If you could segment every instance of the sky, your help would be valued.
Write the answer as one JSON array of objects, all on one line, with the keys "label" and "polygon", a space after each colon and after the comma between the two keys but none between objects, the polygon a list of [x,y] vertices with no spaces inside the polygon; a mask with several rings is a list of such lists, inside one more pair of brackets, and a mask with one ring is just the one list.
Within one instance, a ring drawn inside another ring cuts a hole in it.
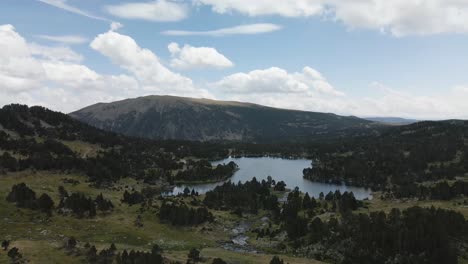
[{"label": "sky", "polygon": [[250,102],[275,107],[369,117],[398,117],[422,119],[468,119],[468,0],[175,0],[0,0],[0,105],[15,103],[39,105],[67,113],[98,102],[108,102],[148,95],[170,95]]}]

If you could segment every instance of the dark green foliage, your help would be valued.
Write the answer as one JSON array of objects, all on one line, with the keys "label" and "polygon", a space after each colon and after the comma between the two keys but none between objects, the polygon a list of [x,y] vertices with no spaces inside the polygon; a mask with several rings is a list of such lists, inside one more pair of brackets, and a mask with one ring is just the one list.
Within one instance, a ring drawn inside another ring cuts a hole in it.
[{"label": "dark green foliage", "polygon": [[120,264],[160,264],[164,263],[164,260],[162,256],[162,251],[158,245],[154,245],[152,250],[150,251],[152,252],[144,252],[131,250],[129,253],[126,249],[122,253],[118,253],[115,258],[115,263]]},{"label": "dark green foliage", "polygon": [[66,190],[63,186],[59,186],[58,189],[59,195],[61,200],[67,198],[69,196],[67,191]]},{"label": "dark green foliage", "polygon": [[111,201],[104,199],[102,193],[96,197],[95,202],[98,210],[103,211],[108,211],[113,209],[114,207]]},{"label": "dark green foliage", "polygon": [[60,202],[59,208],[65,211],[69,210],[78,217],[94,217],[96,214],[96,205],[93,199],[90,198],[81,193],[72,193],[69,197],[62,199]]},{"label": "dark green foliage", "polygon": [[111,201],[104,198],[102,194],[100,194],[94,199],[87,197],[81,193],[72,193],[70,196],[63,186],[59,186],[59,193],[61,198],[60,203],[58,207],[60,213],[67,213],[69,212],[78,217],[92,217],[96,216],[96,211],[98,210],[104,212],[111,211],[114,207]]},{"label": "dark green foliage", "polygon": [[186,182],[195,181],[219,181],[231,177],[238,168],[238,165],[232,161],[227,164],[218,164],[213,170],[211,163],[205,160],[198,161],[188,160],[186,166],[187,166],[187,170],[180,171],[175,177],[175,181],[182,181]]},{"label": "dark green foliage", "polygon": [[[365,214],[348,214],[339,222],[333,218],[326,223],[317,218],[311,223],[308,238],[309,243],[313,244],[318,242],[330,250],[331,255],[325,257],[335,258],[339,255],[343,256],[342,260],[337,259],[333,262],[344,263],[433,263],[457,263],[457,254],[455,241],[466,241],[468,234],[468,223],[461,214],[453,211],[432,208],[428,209],[413,207],[401,212],[397,209],[393,209],[388,215],[383,212],[374,212],[369,215]],[[346,246],[343,246],[342,241],[346,241]]]},{"label": "dark green foliage", "polygon": [[367,186],[383,190],[389,181],[395,185],[404,185],[410,183],[443,179],[452,179],[458,175],[463,175],[465,170],[463,161],[468,153],[464,140],[468,135],[468,121],[447,121],[445,122],[422,122],[411,125],[391,128],[379,135],[359,138],[350,138],[328,142],[314,147],[316,159],[313,163],[313,167],[304,170],[304,177],[314,181],[338,183],[344,182],[351,185]]},{"label": "dark green foliage", "polygon": [[27,187],[25,183],[21,183],[13,186],[11,191],[8,195],[6,199],[8,202],[15,203],[18,207],[34,209],[36,208],[36,193],[28,187]]},{"label": "dark green foliage", "polygon": [[12,263],[16,264],[17,263],[21,263],[22,258],[22,254],[20,254],[19,249],[15,247],[13,247],[13,248],[9,250],[7,254],[9,258],[10,258]]},{"label": "dark green foliage", "polygon": [[284,181],[280,181],[279,183],[278,181],[274,187],[274,190],[277,191],[285,191],[286,189],[286,185]]},{"label": "dark green foliage", "polygon": [[94,245],[90,247],[86,253],[86,257],[89,263],[97,263],[98,259],[97,250],[95,246]]},{"label": "dark green foliage", "polygon": [[131,205],[139,204],[145,201],[145,196],[139,192],[138,191],[134,191],[131,193],[126,190],[123,195],[123,197],[122,202]]},{"label": "dark green foliage", "polygon": [[196,263],[201,261],[200,252],[198,249],[192,248],[189,252],[188,256],[188,260],[187,263]]},{"label": "dark green foliage", "polygon": [[188,206],[182,202],[168,201],[164,201],[161,206],[159,213],[159,216],[162,221],[167,221],[173,225],[180,226],[189,226],[198,225],[208,221],[213,221],[213,215],[209,212],[207,208],[203,207],[193,208]]},{"label": "dark green foliage", "polygon": [[270,264],[284,264],[284,261],[277,256],[274,256],[270,262]]},{"label": "dark green foliage", "polygon": [[54,203],[50,196],[46,194],[42,194],[37,200],[37,205],[38,209],[46,213],[51,214],[51,213],[54,208]]},{"label": "dark green foliage", "polygon": [[105,212],[113,209],[113,205],[111,201],[105,199],[102,194],[98,195],[94,200],[88,197],[81,193],[72,193],[71,195],[63,196],[60,202],[59,208],[61,209],[61,212],[65,212],[69,211],[78,217],[94,217],[96,214],[96,210],[99,210]]},{"label": "dark green foliage", "polygon": [[163,259],[161,255],[152,253],[142,252],[136,251],[136,252],[132,250],[128,255],[127,262],[123,261],[120,263],[124,264],[128,263],[129,264],[161,264],[163,263]]},{"label": "dark green foliage", "polygon": [[430,186],[423,185],[419,185],[414,183],[409,183],[401,186],[397,186],[390,192],[397,198],[405,198],[416,197],[422,200],[428,199],[437,200],[449,200],[460,196],[464,197],[468,196],[468,182],[464,181],[457,181],[450,186],[446,181],[442,181]]},{"label": "dark green foliage", "polygon": [[67,241],[66,247],[68,248],[66,249],[70,249],[70,250],[75,248],[77,244],[77,240],[73,237],[70,237]]},{"label": "dark green foliage", "polygon": [[9,240],[6,240],[2,241],[1,247],[2,247],[4,251],[8,250],[9,244],[10,246],[10,242]]},{"label": "dark green foliage", "polygon": [[0,156],[0,168],[2,168],[6,169],[10,171],[16,171],[18,168],[18,161],[7,152],[5,152],[1,155]]},{"label": "dark green foliage", "polygon": [[54,207],[54,203],[50,196],[44,193],[36,200],[36,195],[34,191],[27,187],[25,183],[21,183],[13,186],[11,191],[8,195],[6,199],[8,202],[15,203],[18,207],[22,208],[26,208],[34,210],[39,210],[50,215]]},{"label": "dark green foliage", "polygon": [[[322,206],[314,198],[310,198],[307,192],[303,197],[302,194],[297,187],[293,191],[288,194],[287,201],[283,204],[283,208],[281,212],[280,218],[283,222],[283,226],[288,235],[288,236],[292,241],[305,236],[308,234],[313,234],[315,242],[317,233],[322,231],[321,223],[319,218],[314,218],[311,223],[310,221],[315,215],[314,210]],[[321,202],[326,206],[332,205],[331,211],[339,212],[343,215],[348,214],[362,205],[362,202],[356,200],[353,193],[344,192],[343,194],[338,190],[334,192],[331,192],[325,196],[325,201]],[[307,212],[307,214],[299,213],[303,211]]]},{"label": "dark green foliage", "polygon": [[226,262],[220,258],[214,258],[212,262],[212,264],[227,264],[227,262]]},{"label": "dark green foliage", "polygon": [[213,190],[207,193],[204,200],[204,204],[211,208],[220,209],[240,209],[255,213],[260,209],[272,210],[277,213],[279,212],[278,201],[277,197],[270,192],[271,186],[266,181],[258,182],[255,177],[251,181],[236,184],[229,182],[217,187]]}]

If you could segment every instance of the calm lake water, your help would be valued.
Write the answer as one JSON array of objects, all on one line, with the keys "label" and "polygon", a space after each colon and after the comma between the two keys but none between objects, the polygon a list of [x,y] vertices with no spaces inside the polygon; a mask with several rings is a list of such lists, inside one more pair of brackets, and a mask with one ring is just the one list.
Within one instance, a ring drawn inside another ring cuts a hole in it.
[{"label": "calm lake water", "polygon": [[[321,191],[326,194],[331,191],[340,190],[341,192],[348,191],[352,191],[357,199],[373,198],[369,189],[342,185],[318,183],[303,179],[303,169],[311,166],[311,160],[293,160],[277,158],[262,157],[260,158],[231,158],[211,163],[215,165],[226,163],[233,161],[239,166],[239,170],[230,179],[233,183],[249,181],[255,176],[259,182],[260,181],[270,176],[276,181],[283,181],[287,184],[287,188],[292,189],[297,186],[303,193],[308,192],[310,196],[318,197]],[[223,185],[223,181],[218,183],[191,185],[183,185],[174,187],[173,194],[182,193],[185,187],[192,189],[202,194],[214,189],[217,185]]]}]

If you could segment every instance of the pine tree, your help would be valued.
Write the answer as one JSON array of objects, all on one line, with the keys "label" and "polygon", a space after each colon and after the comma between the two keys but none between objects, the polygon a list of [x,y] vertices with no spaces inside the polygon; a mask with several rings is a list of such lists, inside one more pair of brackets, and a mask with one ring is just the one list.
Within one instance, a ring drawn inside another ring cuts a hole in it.
[{"label": "pine tree", "polygon": [[4,240],[1,245],[1,246],[5,252],[7,250],[10,244],[10,241],[6,240]]},{"label": "pine tree", "polygon": [[284,261],[277,256],[274,256],[270,262],[270,264],[284,264]]},{"label": "pine tree", "polygon": [[37,201],[38,208],[44,212],[48,214],[51,214],[52,210],[54,207],[54,203],[50,196],[44,193],[44,194],[41,195]]}]

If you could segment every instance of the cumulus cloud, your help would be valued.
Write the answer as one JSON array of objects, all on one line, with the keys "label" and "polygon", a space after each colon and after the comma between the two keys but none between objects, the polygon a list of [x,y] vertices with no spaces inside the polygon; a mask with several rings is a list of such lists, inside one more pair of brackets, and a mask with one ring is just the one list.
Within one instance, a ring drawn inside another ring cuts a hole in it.
[{"label": "cumulus cloud", "polygon": [[196,89],[191,79],[174,72],[165,67],[157,56],[152,51],[140,47],[131,37],[117,33],[117,32],[110,31],[106,33],[98,35],[92,42],[90,46],[94,49],[110,59],[114,63],[132,74],[139,82],[144,90],[160,93],[165,93],[175,95],[209,96],[209,93],[204,90]]},{"label": "cumulus cloud", "polygon": [[429,1],[413,0],[346,0],[286,0],[278,1],[273,4],[267,0],[250,1],[246,0],[196,0],[197,5],[210,5],[213,11],[222,14],[235,12],[251,16],[276,15],[287,17],[306,17],[317,16],[325,19],[339,21],[351,28],[375,29],[384,32],[388,32],[398,37],[410,35],[424,35],[444,33],[468,33],[468,1],[458,0],[433,0]]},{"label": "cumulus cloud", "polygon": [[44,72],[41,63],[33,57],[30,51],[26,40],[17,33],[12,25],[0,25],[0,51],[0,84],[3,92],[17,92],[35,88],[39,86],[44,77]]},{"label": "cumulus cloud", "polygon": [[379,94],[371,97],[363,97],[346,94],[334,88],[332,84],[318,71],[310,67],[305,67],[302,72],[290,73],[283,69],[274,67],[263,70],[256,70],[246,73],[238,73],[227,76],[212,84],[212,88],[217,90],[219,99],[250,102],[275,107],[309,111],[328,112],[344,115],[369,116],[395,116],[408,118],[427,119],[468,118],[468,106],[466,102],[468,98],[468,86],[461,85],[437,94],[429,96],[414,94],[389,87],[377,82],[370,84],[368,89]]},{"label": "cumulus cloud", "polygon": [[82,36],[76,35],[66,35],[60,36],[42,35],[37,35],[36,37],[46,40],[60,43],[65,44],[71,45],[76,44],[82,44],[88,42],[88,39]]},{"label": "cumulus cloud", "polygon": [[[190,79],[171,72],[162,66],[152,52],[140,48],[130,39],[130,49],[127,41],[123,49],[117,49],[105,54],[112,55],[121,52],[134,52],[128,55],[122,54],[114,56],[115,62],[122,63],[122,67],[127,68],[130,74],[108,75],[99,73],[80,63],[83,57],[67,47],[52,47],[29,43],[18,33],[12,25],[0,25],[0,49],[5,52],[0,53],[0,104],[21,103],[32,105],[42,105],[67,112],[98,102],[108,102],[125,98],[153,94],[196,95],[198,90],[194,87]],[[94,44],[104,49],[113,46],[109,43],[98,45],[99,41]],[[146,72],[141,73],[139,63],[143,63],[142,67],[149,67]],[[201,92],[199,93],[211,97],[208,93]],[[119,35],[126,40],[129,38]],[[142,74],[135,75],[138,71]]]},{"label": "cumulus cloud", "polygon": [[171,67],[182,70],[202,68],[213,68],[220,69],[227,68],[235,66],[231,61],[222,54],[218,52],[215,48],[207,47],[194,47],[189,45],[185,45],[181,47],[176,43],[170,43],[168,46],[168,50],[170,51],[172,59],[170,63]]},{"label": "cumulus cloud", "polygon": [[291,109],[324,112],[348,113],[352,106],[343,93],[337,90],[325,79],[321,73],[310,67],[306,67],[300,72],[290,73],[283,69],[275,67],[262,70],[256,70],[246,73],[238,73],[227,76],[217,82],[212,84],[212,88],[218,91],[220,98],[227,100],[245,101],[275,107]]},{"label": "cumulus cloud", "polygon": [[243,25],[206,31],[194,31],[176,30],[172,30],[164,31],[161,33],[165,35],[176,36],[215,36],[240,35],[250,35],[266,33],[277,31],[283,29],[280,25],[265,23],[261,23],[259,24],[253,24]]},{"label": "cumulus cloud", "polygon": [[246,94],[272,94],[276,93],[285,94],[293,93],[308,94],[320,94],[325,95],[340,96],[344,95],[343,93],[338,91],[316,70],[309,67],[305,67],[302,72],[290,73],[283,69],[275,67],[263,70],[255,70],[248,73],[238,73],[230,75],[215,83],[215,86],[229,93]]},{"label": "cumulus cloud", "polygon": [[126,19],[137,19],[151,21],[169,22],[178,21],[185,19],[188,15],[189,10],[187,6],[177,1],[167,0],[159,0],[155,1],[147,2],[125,3],[116,5],[109,5],[104,8],[111,14],[118,17]]}]

